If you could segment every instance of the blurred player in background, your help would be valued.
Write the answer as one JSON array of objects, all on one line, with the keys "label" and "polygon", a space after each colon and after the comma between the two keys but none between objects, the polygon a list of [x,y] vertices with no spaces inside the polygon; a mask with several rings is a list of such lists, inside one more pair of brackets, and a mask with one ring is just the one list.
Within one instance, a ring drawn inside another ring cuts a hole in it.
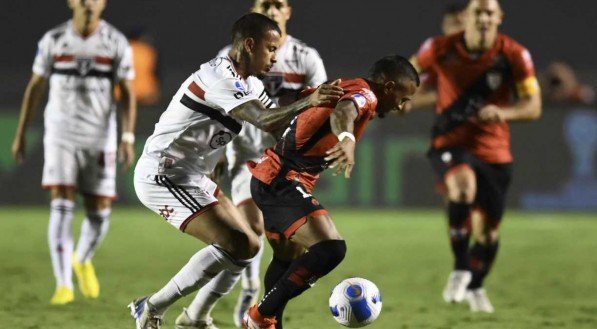
[{"label": "blurred player in background", "polygon": [[[263,14],[276,21],[281,31],[281,44],[276,53],[276,62],[262,80],[267,93],[278,106],[286,105],[296,100],[299,91],[308,86],[318,86],[327,80],[327,75],[321,58],[316,50],[306,45],[302,42],[286,33],[287,22],[291,16],[292,10],[287,0],[256,0],[251,11]],[[257,161],[267,147],[275,145],[275,137],[249,124],[245,124],[240,134],[226,147],[226,159],[228,169],[220,179],[229,180],[232,201],[243,217],[247,219],[253,230],[263,239],[263,219],[260,211],[251,197],[250,188],[251,174],[246,165],[246,161]],[[237,327],[241,326],[242,318],[248,307],[257,301],[260,288],[260,266],[264,244],[262,248],[243,272],[242,277],[242,288],[233,313],[234,322]],[[212,289],[217,286],[219,282],[213,281],[201,289],[193,302],[186,311],[189,318],[198,324],[211,322],[209,314],[215,303],[222,295]],[[231,50],[229,45],[220,52],[220,56],[225,56]]]},{"label": "blurred player in background", "polygon": [[[244,121],[270,132],[284,129],[296,115],[310,107],[337,101],[343,93],[341,87],[323,83],[314,93],[287,106],[272,110],[273,102],[269,99],[259,78],[264,76],[276,61],[276,51],[280,43],[281,32],[276,22],[261,14],[253,13],[242,16],[234,24],[232,30],[232,48],[225,57],[217,57],[204,64],[183,83],[156,125],[153,135],[148,138],[142,155],[135,168],[135,189],[141,202],[152,211],[160,215],[170,224],[209,245],[191,257],[188,263],[162,288],[150,296],[136,299],[129,306],[138,329],[161,328],[163,313],[178,299],[200,288],[215,277],[218,285],[212,288],[223,295],[228,292],[237,281],[241,273],[260,249],[260,241],[252,229],[225,197],[218,193],[218,188],[210,177],[227,144],[240,133]],[[199,327],[183,312],[176,321],[177,328]]]},{"label": "blurred player in background", "polygon": [[[453,3],[447,6],[443,12],[441,26],[443,35],[445,36],[457,33],[462,32],[464,28],[464,24],[466,16],[466,9],[467,5],[464,1],[459,3]],[[409,104],[412,108],[430,107],[435,105],[437,100],[437,94],[435,90],[437,82],[437,76],[432,72],[423,72],[421,75],[421,88],[419,88],[416,95]]]},{"label": "blurred player in background", "polygon": [[[510,136],[508,122],[535,120],[541,116],[541,96],[531,56],[525,48],[510,38],[497,31],[504,16],[498,0],[471,0],[468,5],[464,32],[451,35],[431,38],[426,41],[412,60],[421,72],[430,72],[437,76],[437,92],[436,119],[433,129],[432,144],[428,155],[439,180],[447,187],[449,231],[452,250],[455,257],[454,270],[450,275],[443,296],[446,302],[461,302],[464,298],[469,302],[471,310],[492,313],[494,310],[482,286],[498,252],[498,228],[504,213],[507,189],[510,183],[513,159],[510,150]],[[474,243],[469,250],[469,239],[471,232],[471,209],[478,209],[482,216],[481,220],[473,225]]]},{"label": "blurred player in background", "polygon": [[[67,3],[73,12],[73,19],[46,33],[39,43],[33,66],[33,73],[24,95],[19,123],[12,147],[13,156],[19,161],[24,159],[26,127],[44,95],[46,83],[49,79],[49,98],[45,109],[44,160],[42,186],[50,191],[51,203],[48,237],[53,269],[57,287],[50,303],[59,305],[74,301],[71,265],[75,271],[81,293],[88,298],[98,298],[100,288],[91,259],[108,231],[112,200],[116,197],[116,163],[117,141],[116,116],[113,95],[114,84],[119,85],[122,91],[121,107],[122,133],[119,155],[127,170],[134,161],[134,130],[136,115],[136,107],[131,85],[134,74],[132,67],[131,49],[124,35],[100,18],[106,0],[71,0]],[[82,224],[80,237],[75,249],[73,241],[72,224],[76,191],[83,195],[86,217]]]},{"label": "blurred player in background", "polygon": [[[266,235],[275,252],[265,277],[265,295],[259,304],[251,307],[245,316],[243,322],[245,328],[253,329],[264,328],[271,329],[282,328],[282,318],[276,316],[282,313],[289,300],[298,296],[309,288],[320,278],[332,271],[345,258],[346,244],[340,235],[327,211],[311,194],[321,172],[329,167],[349,178],[354,164],[356,142],[361,138],[369,122],[377,115],[381,117],[392,111],[401,112],[419,85],[419,78],[415,69],[405,58],[393,55],[382,58],[374,64],[369,79],[360,78],[342,81],[340,85],[346,93],[338,101],[328,105],[311,108],[293,119],[291,123],[275,146],[266,150],[259,162],[250,164],[252,174],[251,191],[253,198],[263,213]],[[311,89],[302,93],[307,96]]]}]

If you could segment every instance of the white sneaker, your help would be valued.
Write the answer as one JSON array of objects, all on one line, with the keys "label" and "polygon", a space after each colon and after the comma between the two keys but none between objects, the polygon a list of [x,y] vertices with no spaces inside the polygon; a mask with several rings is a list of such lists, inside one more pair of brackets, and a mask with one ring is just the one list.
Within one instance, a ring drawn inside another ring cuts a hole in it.
[{"label": "white sneaker", "polygon": [[213,318],[208,317],[204,320],[193,320],[188,316],[187,309],[183,307],[183,312],[176,318],[175,323],[175,328],[178,329],[219,329],[213,322]]},{"label": "white sneaker", "polygon": [[459,303],[463,301],[466,293],[466,289],[468,285],[472,279],[472,275],[470,271],[460,270],[456,270],[450,273],[447,283],[443,291],[443,298],[445,302],[450,303]]},{"label": "white sneaker", "polygon": [[494,313],[495,310],[487,296],[485,289],[481,288],[475,289],[466,291],[466,299],[469,304],[471,312],[477,312]]},{"label": "white sneaker", "polygon": [[130,310],[131,315],[135,321],[136,329],[160,329],[163,322],[163,315],[151,312],[148,306],[147,302],[149,298],[148,296],[138,298],[131,302],[128,306]]}]

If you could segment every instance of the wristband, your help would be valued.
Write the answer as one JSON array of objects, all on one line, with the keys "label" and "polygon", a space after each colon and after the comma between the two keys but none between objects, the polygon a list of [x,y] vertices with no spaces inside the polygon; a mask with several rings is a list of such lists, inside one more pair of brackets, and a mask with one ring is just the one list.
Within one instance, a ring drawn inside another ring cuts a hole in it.
[{"label": "wristband", "polygon": [[356,142],[356,138],[355,137],[352,133],[346,131],[341,133],[337,136],[339,141],[341,141],[345,138],[349,138],[350,139],[354,142]]},{"label": "wristband", "polygon": [[124,142],[130,144],[134,144],[135,140],[135,136],[134,133],[130,132],[123,132],[121,136],[121,142]]}]

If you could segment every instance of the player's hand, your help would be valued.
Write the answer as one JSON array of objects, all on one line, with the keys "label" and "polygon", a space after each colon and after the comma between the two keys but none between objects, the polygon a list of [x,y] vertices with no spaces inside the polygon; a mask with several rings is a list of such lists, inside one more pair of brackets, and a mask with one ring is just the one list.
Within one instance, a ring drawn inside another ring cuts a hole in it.
[{"label": "player's hand", "polygon": [[318,106],[324,104],[331,103],[340,99],[340,97],[344,95],[344,91],[339,85],[342,80],[338,79],[328,84],[321,84],[309,97],[309,102],[311,106]]},{"label": "player's hand", "polygon": [[336,168],[333,174],[335,176],[343,172],[346,179],[350,178],[351,172],[355,164],[354,157],[356,143],[349,138],[345,138],[339,142],[325,153],[329,155],[323,159],[327,161],[332,161],[329,167],[332,168]]},{"label": "player's hand", "polygon": [[20,134],[17,134],[14,139],[12,145],[11,151],[14,158],[19,164],[23,161],[25,152],[25,147],[26,143],[25,136]]},{"label": "player's hand", "polygon": [[125,142],[121,142],[120,145],[118,152],[119,161],[123,164],[123,169],[124,171],[128,171],[132,166],[134,162],[135,158],[135,154],[134,145],[130,143]]},{"label": "player's hand", "polygon": [[504,111],[499,107],[493,104],[489,104],[480,109],[478,113],[478,117],[481,122],[488,123],[501,123],[506,121],[505,118]]}]

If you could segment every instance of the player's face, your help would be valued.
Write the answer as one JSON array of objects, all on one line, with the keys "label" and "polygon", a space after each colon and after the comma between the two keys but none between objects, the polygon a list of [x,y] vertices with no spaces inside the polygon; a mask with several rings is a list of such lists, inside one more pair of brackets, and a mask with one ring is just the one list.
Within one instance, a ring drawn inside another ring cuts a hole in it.
[{"label": "player's face", "polygon": [[501,24],[503,15],[501,8],[497,0],[475,0],[470,3],[467,9],[467,17],[465,26],[466,26],[467,33],[472,33],[480,35],[482,38],[490,34],[496,33],[498,28]]},{"label": "player's face", "polygon": [[411,109],[407,104],[415,93],[417,89],[416,82],[412,80],[400,80],[400,82],[388,81],[384,84],[384,96],[381,101],[378,110],[379,117],[381,117],[390,112],[396,112],[402,114],[406,113]]},{"label": "player's face", "polygon": [[290,19],[291,13],[291,8],[286,0],[256,0],[254,6],[253,11],[264,15],[277,22],[280,27],[286,27],[286,22]]},{"label": "player's face", "polygon": [[254,46],[251,54],[252,56],[251,75],[257,76],[259,78],[263,78],[266,74],[276,62],[276,52],[280,43],[280,34],[274,30],[269,30],[261,40],[257,40]]},{"label": "player's face", "polygon": [[99,19],[100,16],[106,5],[106,0],[69,0],[69,6],[73,11],[77,15],[85,16],[89,20],[91,21]]}]

